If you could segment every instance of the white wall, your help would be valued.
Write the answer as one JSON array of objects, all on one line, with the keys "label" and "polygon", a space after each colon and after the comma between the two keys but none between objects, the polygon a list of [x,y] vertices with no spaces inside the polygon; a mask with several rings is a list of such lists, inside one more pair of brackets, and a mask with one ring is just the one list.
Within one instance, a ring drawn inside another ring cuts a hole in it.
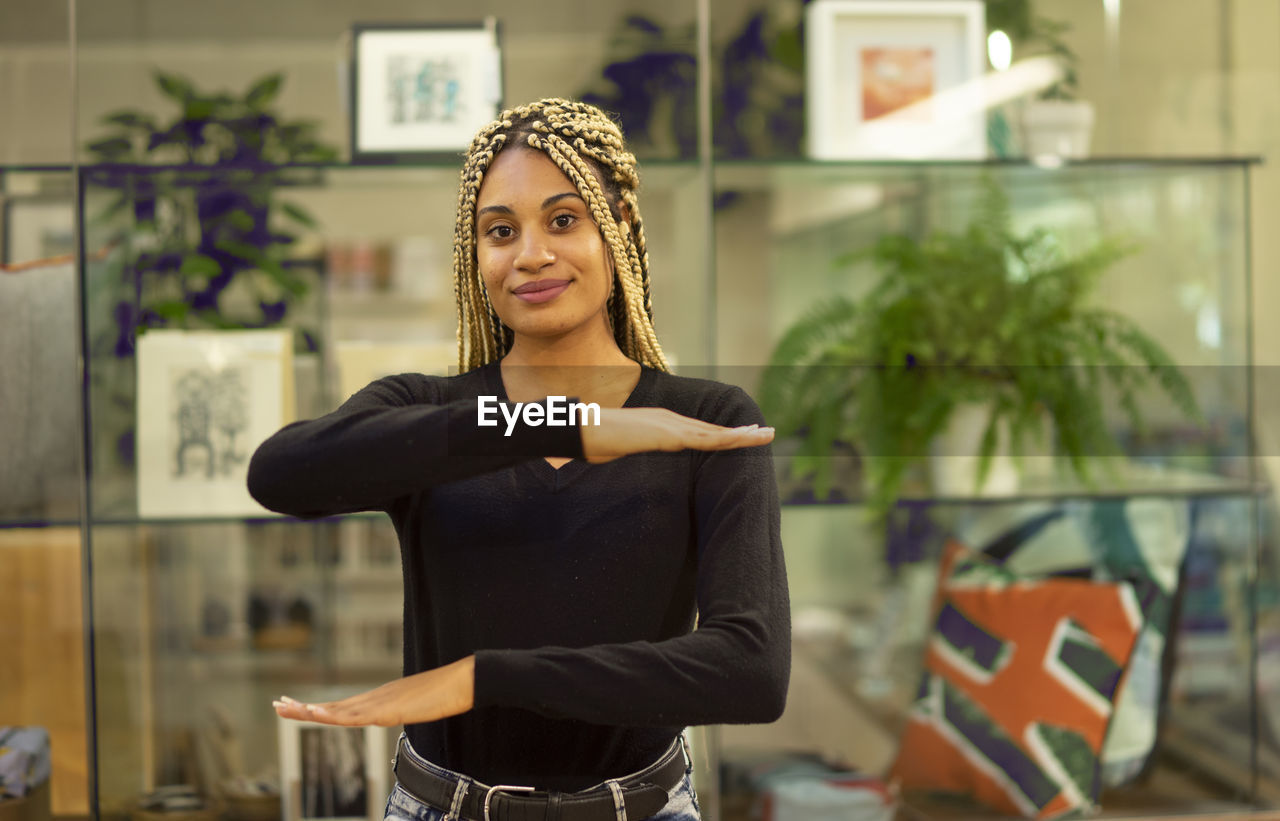
[{"label": "white wall", "polygon": [[1122,0],[1119,48],[1108,49],[1101,1],[1040,0],[1045,15],[1073,22],[1071,41],[1082,59],[1081,96],[1098,104],[1098,123],[1094,146],[1095,155],[1158,156],[1255,156],[1265,160],[1250,173],[1250,249],[1253,278],[1254,357],[1256,364],[1256,402],[1259,443],[1268,475],[1280,478],[1280,450],[1280,367],[1280,324],[1272,318],[1280,302],[1280,233],[1273,228],[1280,215],[1280,173],[1274,165],[1280,154],[1280,5],[1271,0]]}]

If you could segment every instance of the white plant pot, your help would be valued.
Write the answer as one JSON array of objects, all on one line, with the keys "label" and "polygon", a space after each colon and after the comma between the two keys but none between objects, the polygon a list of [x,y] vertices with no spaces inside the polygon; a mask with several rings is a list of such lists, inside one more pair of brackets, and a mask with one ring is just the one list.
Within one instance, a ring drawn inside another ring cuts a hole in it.
[{"label": "white plant pot", "polygon": [[1044,100],[1032,100],[1024,104],[1021,120],[1024,147],[1027,155],[1031,158],[1049,156],[1071,159],[1080,159],[1088,156],[1095,119],[1094,105],[1086,101]]},{"label": "white plant pot", "polygon": [[935,494],[942,497],[989,496],[1011,495],[1019,489],[1019,474],[1011,454],[1007,424],[1001,424],[998,431],[996,448],[984,481],[979,485],[977,481],[982,439],[990,412],[988,405],[980,403],[967,403],[957,407],[953,412],[946,428],[933,442],[929,462],[931,483]]}]

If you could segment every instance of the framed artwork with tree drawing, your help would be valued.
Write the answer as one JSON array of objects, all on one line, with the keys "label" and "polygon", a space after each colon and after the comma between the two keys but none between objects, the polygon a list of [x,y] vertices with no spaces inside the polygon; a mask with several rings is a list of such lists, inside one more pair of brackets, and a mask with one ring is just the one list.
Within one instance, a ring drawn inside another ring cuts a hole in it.
[{"label": "framed artwork with tree drawing", "polygon": [[249,496],[246,485],[248,459],[259,444],[293,418],[292,332],[284,330],[214,331],[153,330],[139,336],[137,350],[137,452],[138,512],[141,517],[180,518],[211,516],[273,516]]}]

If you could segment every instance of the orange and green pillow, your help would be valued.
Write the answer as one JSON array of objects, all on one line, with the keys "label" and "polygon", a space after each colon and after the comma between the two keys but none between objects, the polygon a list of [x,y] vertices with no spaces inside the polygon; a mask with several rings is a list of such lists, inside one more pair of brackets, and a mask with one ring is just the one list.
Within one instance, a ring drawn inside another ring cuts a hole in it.
[{"label": "orange and green pillow", "polygon": [[1113,711],[1116,692],[1142,626],[1142,590],[1127,582],[1102,582],[1073,578],[1022,578],[952,542],[944,550],[934,608],[936,616],[925,659],[925,674],[907,724],[890,777],[903,788],[966,795],[1004,813],[1037,818],[1054,818],[1094,808],[1099,788],[1099,756]]}]

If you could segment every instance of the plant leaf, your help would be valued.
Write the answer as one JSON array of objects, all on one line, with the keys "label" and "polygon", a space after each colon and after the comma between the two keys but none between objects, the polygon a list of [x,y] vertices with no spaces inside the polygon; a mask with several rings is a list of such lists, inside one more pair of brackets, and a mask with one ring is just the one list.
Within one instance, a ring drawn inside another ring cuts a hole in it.
[{"label": "plant leaf", "polygon": [[220,238],[214,243],[217,249],[233,255],[249,263],[257,265],[264,257],[262,250],[252,244],[225,238]]},{"label": "plant leaf", "polygon": [[307,283],[300,278],[291,274],[278,262],[264,256],[258,263],[258,267],[289,294],[295,297],[304,296],[308,290]]},{"label": "plant leaf", "polygon": [[179,323],[184,322],[190,311],[190,306],[185,302],[173,300],[156,303],[150,306],[150,310],[162,317],[168,320]]},{"label": "plant leaf", "polygon": [[217,261],[205,255],[196,253],[185,257],[180,268],[180,273],[184,275],[207,277],[213,277],[222,273],[222,269]]},{"label": "plant leaf", "polygon": [[304,225],[310,228],[318,228],[319,224],[306,210],[292,203],[281,201],[279,204],[283,213],[295,221]]},{"label": "plant leaf", "polygon": [[252,109],[260,111],[275,99],[283,83],[284,77],[280,72],[263,78],[253,85],[245,95],[244,103]]},{"label": "plant leaf", "polygon": [[233,227],[241,231],[247,232],[252,230],[256,224],[255,218],[249,212],[240,208],[236,208],[229,211],[225,216],[225,220]]},{"label": "plant leaf", "polygon": [[118,159],[132,152],[133,144],[127,137],[117,136],[98,140],[87,145],[86,149],[92,153],[101,155],[102,159],[109,160]]},{"label": "plant leaf", "polygon": [[212,100],[194,97],[185,102],[183,119],[189,122],[198,122],[203,123],[214,117],[216,105]]},{"label": "plant leaf", "polygon": [[153,75],[160,91],[169,97],[184,104],[196,96],[193,86],[189,81],[179,75],[167,73],[162,71],[158,71]]},{"label": "plant leaf", "polygon": [[135,111],[121,110],[104,116],[101,120],[103,123],[131,128],[137,128],[154,131],[156,127],[154,118],[149,115]]}]

